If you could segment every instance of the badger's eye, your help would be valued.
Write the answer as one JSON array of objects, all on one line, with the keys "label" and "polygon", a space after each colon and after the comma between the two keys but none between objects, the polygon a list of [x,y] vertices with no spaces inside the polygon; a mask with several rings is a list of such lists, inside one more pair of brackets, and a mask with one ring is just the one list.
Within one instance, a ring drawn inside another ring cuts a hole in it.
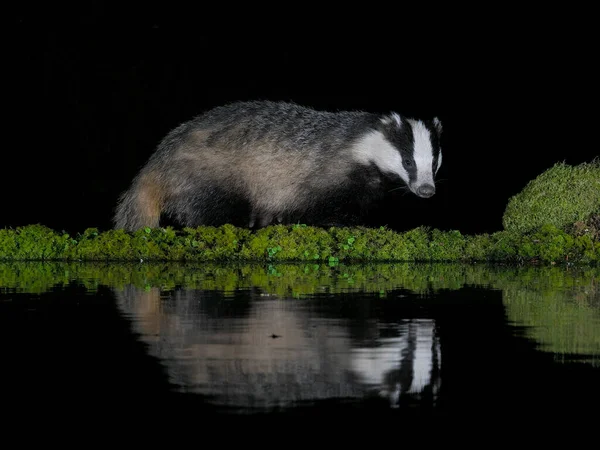
[{"label": "badger's eye", "polygon": [[410,167],[412,166],[412,162],[409,160],[405,160],[404,163],[406,167]]}]

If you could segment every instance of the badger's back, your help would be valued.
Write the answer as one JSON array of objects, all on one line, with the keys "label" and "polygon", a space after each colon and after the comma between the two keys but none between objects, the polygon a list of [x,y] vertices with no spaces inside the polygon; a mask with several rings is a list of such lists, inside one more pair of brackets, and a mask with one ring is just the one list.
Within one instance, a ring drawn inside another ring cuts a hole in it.
[{"label": "badger's back", "polygon": [[254,150],[254,145],[273,144],[277,151],[295,151],[299,152],[312,150],[318,153],[325,153],[346,147],[368,129],[376,124],[378,119],[374,114],[358,111],[342,111],[338,112],[322,111],[292,103],[267,101],[249,101],[234,103],[217,107],[193,119],[180,131],[185,134],[198,130],[204,130],[210,133],[208,141],[209,146],[219,146],[233,151],[250,152]]}]

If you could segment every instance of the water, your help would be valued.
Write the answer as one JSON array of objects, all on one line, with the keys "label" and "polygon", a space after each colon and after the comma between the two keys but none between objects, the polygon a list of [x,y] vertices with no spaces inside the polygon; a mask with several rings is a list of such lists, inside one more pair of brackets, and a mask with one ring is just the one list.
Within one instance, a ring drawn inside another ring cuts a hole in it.
[{"label": "water", "polygon": [[186,411],[213,417],[271,417],[289,415],[297,417],[439,417],[471,421],[486,415],[501,413],[511,418],[588,416],[587,406],[600,404],[600,293],[599,268],[527,267],[440,264],[316,265],[297,264],[259,265],[97,264],[35,263],[0,263],[0,314],[3,402],[5,408],[49,411],[62,404],[75,416],[108,407],[114,412]]}]

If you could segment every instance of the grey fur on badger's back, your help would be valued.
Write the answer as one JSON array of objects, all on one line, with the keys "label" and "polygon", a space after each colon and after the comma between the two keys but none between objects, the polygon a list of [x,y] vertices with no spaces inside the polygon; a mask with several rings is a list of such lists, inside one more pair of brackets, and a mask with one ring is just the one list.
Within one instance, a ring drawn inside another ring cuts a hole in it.
[{"label": "grey fur on badger's back", "polygon": [[143,227],[157,227],[164,216],[183,226],[214,225],[229,223],[239,226],[265,226],[271,223],[355,224],[389,188],[388,183],[404,184],[416,195],[429,198],[435,191],[434,177],[441,164],[441,151],[439,143],[441,124],[439,120],[421,121],[403,117],[396,113],[382,115],[359,111],[327,112],[284,102],[250,101],[219,106],[175,128],[160,143],[157,149],[134,179],[129,189],[120,196],[114,218],[115,228],[133,230]]}]

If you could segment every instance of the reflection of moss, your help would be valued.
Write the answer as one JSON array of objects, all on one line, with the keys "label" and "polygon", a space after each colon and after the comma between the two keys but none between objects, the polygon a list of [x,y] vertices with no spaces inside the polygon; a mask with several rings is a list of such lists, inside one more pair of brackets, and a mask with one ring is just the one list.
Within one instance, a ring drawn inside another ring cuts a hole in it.
[{"label": "reflection of moss", "polygon": [[0,288],[31,292],[43,292],[53,287],[74,281],[93,290],[102,285],[120,288],[129,283],[141,288],[154,287],[169,290],[179,287],[202,289],[214,289],[228,292],[239,289],[259,288],[268,293],[287,296],[297,296],[325,291],[335,293],[346,291],[380,292],[394,289],[400,286],[420,292],[426,292],[432,288],[455,288],[461,283],[466,273],[475,269],[480,272],[480,266],[458,266],[439,264],[421,264],[417,266],[407,263],[385,264],[339,264],[332,266],[326,263],[280,263],[258,264],[236,263],[225,264],[211,263],[202,264],[192,263],[117,263],[33,262],[0,263]]},{"label": "reflection of moss", "polygon": [[239,262],[227,264],[207,263],[102,263],[54,262],[0,262],[0,290],[39,293],[72,283],[84,286],[94,293],[101,285],[120,290],[130,284],[142,290],[158,288],[162,291],[181,289],[219,290],[226,294],[238,290],[257,289],[265,293],[286,298],[325,293],[361,292],[386,296],[391,292],[390,301],[395,299],[393,291],[402,289],[426,296],[437,290],[454,290],[466,286],[479,286],[502,290],[508,319],[514,324],[525,326],[527,335],[540,343],[543,349],[555,353],[560,360],[574,354],[588,355],[594,365],[600,363],[600,267],[586,266],[564,268],[556,266],[497,266],[486,264],[434,263],[401,263],[337,264],[333,266],[326,263],[276,263],[251,264]]},{"label": "reflection of moss", "polygon": [[503,225],[506,230],[520,232],[528,232],[539,228],[544,225],[549,224],[558,228],[568,230],[575,222],[588,220],[592,214],[600,214],[600,159],[596,158],[593,162],[572,166],[561,163],[553,166],[528,183],[522,191],[510,199],[503,216]]},{"label": "reflection of moss", "polygon": [[422,263],[380,263],[350,264],[342,263],[332,266],[326,263],[282,263],[252,264],[240,262],[224,264],[216,263],[156,263],[48,262],[1,262],[0,267],[0,288],[32,292],[43,292],[53,287],[75,281],[93,290],[102,285],[118,288],[130,284],[141,288],[154,287],[169,290],[179,287],[228,291],[240,289],[259,288],[268,293],[283,295],[315,293],[325,291],[335,293],[349,290],[376,293],[401,288],[423,293],[438,289],[456,289],[466,284],[481,285],[493,288],[523,287],[540,291],[546,290],[550,291],[588,285],[597,281],[600,276],[600,268],[587,266],[566,270],[556,266],[512,266],[500,267],[488,264]]},{"label": "reflection of moss", "polygon": [[563,361],[569,358],[587,358],[595,365],[600,365],[600,305],[594,304],[600,297],[600,286],[597,280],[579,284],[576,280],[571,280],[564,288],[535,286],[531,287],[516,285],[504,289],[504,299],[509,320],[521,326],[526,326],[526,335],[540,344],[542,349],[554,353],[556,359]]}]

